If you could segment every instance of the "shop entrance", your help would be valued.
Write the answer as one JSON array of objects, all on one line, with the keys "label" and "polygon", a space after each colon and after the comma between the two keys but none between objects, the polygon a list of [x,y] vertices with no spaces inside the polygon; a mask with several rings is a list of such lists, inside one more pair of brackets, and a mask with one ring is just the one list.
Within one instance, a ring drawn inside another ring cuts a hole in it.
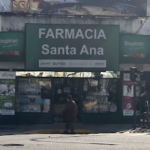
[{"label": "shop entrance", "polygon": [[67,96],[72,95],[73,100],[76,102],[78,109],[77,122],[80,122],[82,118],[82,101],[83,87],[83,83],[82,85],[83,80],[82,79],[72,78],[55,78],[54,81],[54,121],[55,123],[62,122],[63,120],[61,114],[67,102]]}]

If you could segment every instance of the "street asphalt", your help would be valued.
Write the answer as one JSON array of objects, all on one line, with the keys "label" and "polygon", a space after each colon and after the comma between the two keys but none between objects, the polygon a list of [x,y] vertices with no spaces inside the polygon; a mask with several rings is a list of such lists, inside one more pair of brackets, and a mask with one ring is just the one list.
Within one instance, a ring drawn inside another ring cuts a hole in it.
[{"label": "street asphalt", "polygon": [[150,150],[150,134],[145,133],[141,134],[124,133],[106,133],[102,134],[83,134],[77,135],[79,134],[73,135],[69,134],[65,135],[61,134],[27,134],[12,135],[0,136],[0,150],[52,150]]}]

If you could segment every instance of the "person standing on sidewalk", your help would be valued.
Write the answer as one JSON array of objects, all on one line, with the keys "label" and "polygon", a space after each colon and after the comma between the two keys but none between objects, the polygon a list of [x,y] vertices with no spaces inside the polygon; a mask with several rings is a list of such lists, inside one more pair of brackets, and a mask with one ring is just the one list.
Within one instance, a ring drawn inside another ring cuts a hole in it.
[{"label": "person standing on sidewalk", "polygon": [[73,121],[74,123],[77,119],[77,106],[75,102],[75,101],[72,100],[72,96],[70,95],[71,96],[67,97],[67,103],[62,113],[63,121],[66,122],[66,131],[65,129],[64,133],[69,133],[69,129],[71,131],[71,135],[72,134],[76,133],[74,131]]},{"label": "person standing on sidewalk", "polygon": [[146,98],[146,92],[147,91],[143,90],[140,96],[140,106],[141,114],[144,114],[142,113],[147,112],[147,104],[148,102]]}]

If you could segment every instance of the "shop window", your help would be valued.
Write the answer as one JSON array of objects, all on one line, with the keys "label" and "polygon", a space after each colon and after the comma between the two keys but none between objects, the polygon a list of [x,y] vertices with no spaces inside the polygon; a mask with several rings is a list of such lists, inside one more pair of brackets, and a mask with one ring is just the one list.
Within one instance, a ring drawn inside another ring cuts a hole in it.
[{"label": "shop window", "polygon": [[50,105],[52,92],[51,91],[51,79],[35,78],[21,78],[17,80],[17,91],[16,108],[16,112],[31,112],[48,113],[50,110]]},{"label": "shop window", "polygon": [[101,80],[95,79],[85,79],[84,81],[83,92],[84,90],[84,95],[83,106],[84,104],[83,112],[86,113],[103,113],[110,112],[112,113],[117,111],[117,96],[116,92],[117,88],[118,79],[99,79]]},{"label": "shop window", "polygon": [[15,113],[15,109],[14,111],[15,107],[15,80],[11,79],[1,79],[0,82],[0,114],[3,115],[14,115]]}]

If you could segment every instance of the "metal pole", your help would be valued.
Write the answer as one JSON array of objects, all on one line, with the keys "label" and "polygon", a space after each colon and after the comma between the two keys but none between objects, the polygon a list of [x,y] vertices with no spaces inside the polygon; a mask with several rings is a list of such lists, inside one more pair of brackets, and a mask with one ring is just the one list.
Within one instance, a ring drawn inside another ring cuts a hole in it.
[{"label": "metal pole", "polygon": [[134,82],[134,129],[136,129],[136,82]]}]

